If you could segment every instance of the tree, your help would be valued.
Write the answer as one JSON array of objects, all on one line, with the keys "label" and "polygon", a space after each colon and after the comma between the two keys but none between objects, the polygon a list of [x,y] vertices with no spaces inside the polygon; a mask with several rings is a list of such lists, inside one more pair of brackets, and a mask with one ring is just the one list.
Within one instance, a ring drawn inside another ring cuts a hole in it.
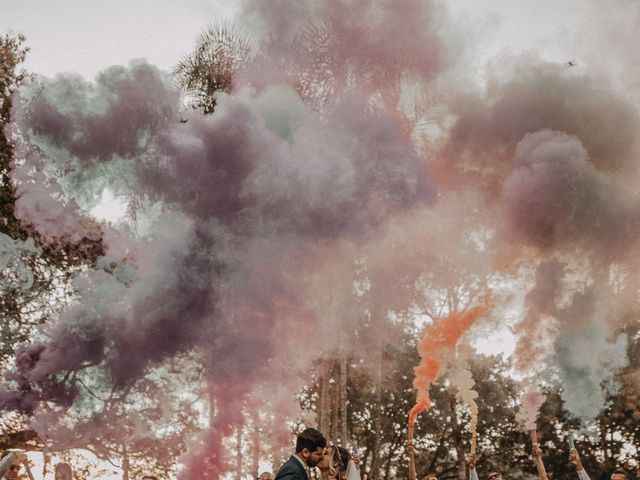
[{"label": "tree", "polygon": [[53,406],[47,406],[54,421],[47,430],[46,446],[49,451],[64,451],[72,449],[82,449],[90,451],[99,458],[123,469],[123,480],[137,477],[144,473],[155,473],[161,476],[176,474],[176,459],[186,451],[186,445],[189,435],[199,431],[205,423],[200,399],[203,395],[202,369],[197,367],[192,356],[187,355],[174,358],[153,369],[143,378],[124,389],[114,387],[99,367],[89,368],[80,372],[71,380],[80,392],[72,410],[66,410]]},{"label": "tree", "polygon": [[80,253],[83,249],[66,248],[56,249],[39,243],[37,235],[25,227],[15,215],[16,191],[10,175],[14,158],[14,147],[9,132],[11,113],[16,91],[30,78],[21,66],[30,50],[25,45],[25,37],[21,35],[13,36],[6,34],[0,37],[0,315],[3,325],[0,335],[0,363],[5,363],[14,356],[17,347],[31,338],[35,328],[57,313],[73,295],[70,281],[73,275],[100,255],[101,247],[93,250],[93,255],[88,257]]},{"label": "tree", "polygon": [[244,32],[228,24],[219,24],[215,26],[211,25],[197,40],[195,49],[192,53],[182,58],[174,70],[174,74],[177,85],[185,92],[189,107],[202,109],[206,113],[212,113],[216,105],[216,93],[221,92],[229,92],[233,85],[233,77],[242,65],[251,61],[255,52],[255,46],[248,35]]}]

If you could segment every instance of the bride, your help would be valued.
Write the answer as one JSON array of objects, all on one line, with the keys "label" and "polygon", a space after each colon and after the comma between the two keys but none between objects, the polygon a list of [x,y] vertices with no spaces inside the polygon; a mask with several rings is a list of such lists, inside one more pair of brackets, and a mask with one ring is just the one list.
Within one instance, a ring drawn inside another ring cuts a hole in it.
[{"label": "bride", "polygon": [[360,480],[360,474],[357,466],[354,462],[350,453],[342,447],[338,446],[331,446],[326,449],[324,454],[317,466],[320,470],[322,480]]}]

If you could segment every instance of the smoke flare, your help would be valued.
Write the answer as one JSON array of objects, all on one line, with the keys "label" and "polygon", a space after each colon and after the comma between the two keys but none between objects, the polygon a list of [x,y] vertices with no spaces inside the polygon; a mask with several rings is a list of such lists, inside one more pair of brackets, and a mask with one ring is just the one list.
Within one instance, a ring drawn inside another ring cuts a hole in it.
[{"label": "smoke flare", "polygon": [[470,415],[471,447],[471,454],[475,454],[477,443],[478,408],[476,400],[478,397],[478,392],[473,389],[475,383],[471,372],[468,365],[459,365],[451,378],[452,385],[456,387],[458,391],[458,397],[464,404],[468,406]]},{"label": "smoke flare", "polygon": [[409,416],[409,426],[413,427],[418,415],[431,408],[431,402],[429,394],[429,387],[439,376],[442,366],[442,356],[453,349],[463,334],[481,317],[487,314],[488,306],[478,306],[461,313],[455,313],[442,319],[437,320],[426,328],[422,338],[418,345],[418,350],[422,361],[415,369],[414,387],[417,391],[416,403],[411,410]]}]

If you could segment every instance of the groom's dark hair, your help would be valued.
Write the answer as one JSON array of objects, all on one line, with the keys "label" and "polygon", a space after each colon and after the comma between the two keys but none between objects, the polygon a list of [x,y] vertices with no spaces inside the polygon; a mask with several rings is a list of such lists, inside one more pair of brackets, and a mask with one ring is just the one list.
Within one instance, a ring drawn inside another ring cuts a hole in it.
[{"label": "groom's dark hair", "polygon": [[313,428],[308,428],[298,434],[296,442],[296,454],[306,448],[311,452],[315,451],[318,447],[325,448],[327,444],[327,442],[325,438],[321,432]]}]

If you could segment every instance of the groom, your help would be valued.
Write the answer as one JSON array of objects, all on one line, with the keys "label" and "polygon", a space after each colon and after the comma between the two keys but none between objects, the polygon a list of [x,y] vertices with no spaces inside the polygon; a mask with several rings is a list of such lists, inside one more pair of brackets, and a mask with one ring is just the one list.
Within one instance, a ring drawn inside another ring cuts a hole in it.
[{"label": "groom", "polygon": [[307,428],[297,436],[296,447],[295,454],[290,457],[288,461],[284,463],[278,471],[274,480],[309,480],[309,469],[315,467],[322,458],[327,444],[326,440],[320,431],[312,428]]}]

